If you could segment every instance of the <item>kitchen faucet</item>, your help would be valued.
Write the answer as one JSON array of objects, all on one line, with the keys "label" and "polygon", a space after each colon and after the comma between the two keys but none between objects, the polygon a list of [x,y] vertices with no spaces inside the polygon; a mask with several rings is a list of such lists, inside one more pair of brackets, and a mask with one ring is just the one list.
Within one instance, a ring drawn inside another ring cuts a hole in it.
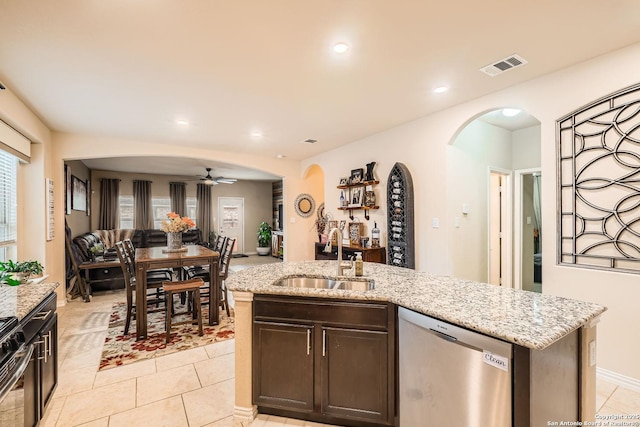
[{"label": "kitchen faucet", "polygon": [[342,231],[338,228],[334,228],[329,231],[327,239],[327,243],[324,250],[325,253],[330,253],[332,248],[331,244],[331,240],[333,233],[338,233],[337,237],[336,239],[338,243],[337,268],[337,276],[344,276],[344,270],[350,270],[353,266],[353,260],[351,259],[346,263],[342,261]]}]

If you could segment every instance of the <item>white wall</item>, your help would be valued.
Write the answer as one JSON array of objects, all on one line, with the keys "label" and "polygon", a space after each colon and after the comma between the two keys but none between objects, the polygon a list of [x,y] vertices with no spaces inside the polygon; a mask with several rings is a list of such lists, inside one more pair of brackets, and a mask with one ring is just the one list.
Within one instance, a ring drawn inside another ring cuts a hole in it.
[{"label": "white wall", "polygon": [[[555,120],[591,101],[638,82],[636,69],[640,55],[640,43],[578,65],[472,101],[368,137],[341,148],[306,160],[302,165],[316,163],[325,170],[326,198],[329,209],[335,209],[339,193],[335,186],[336,179],[353,167],[373,160],[379,162],[378,175],[385,178],[394,162],[404,162],[412,172],[415,188],[416,238],[416,266],[418,270],[451,275],[454,266],[450,262],[454,242],[450,240],[452,221],[448,214],[449,196],[447,189],[447,147],[456,134],[464,125],[485,112],[506,106],[518,106],[540,120],[541,155],[540,160],[543,178],[542,201],[545,236],[554,236],[556,231],[555,168]],[[556,265],[556,243],[554,238],[545,238],[543,242],[543,262],[544,292],[582,300],[597,302],[608,307],[609,311],[603,315],[599,330],[598,366],[640,380],[640,364],[636,361],[640,350],[640,341],[628,338],[640,336],[640,323],[637,318],[640,289],[636,275],[566,267]],[[440,217],[440,229],[431,228],[432,217]],[[384,208],[375,214],[379,224],[384,224]]]},{"label": "white wall", "polygon": [[[488,281],[488,228],[489,168],[496,168],[510,171],[512,154],[512,132],[476,119],[462,130],[453,144],[447,147],[447,172],[446,179],[448,211],[447,220],[451,225],[448,229],[450,248],[449,260],[450,264],[450,274],[456,277],[484,282]],[[470,211],[466,216],[461,213],[463,204],[469,205]],[[460,227],[455,226],[455,217],[459,218]]]}]

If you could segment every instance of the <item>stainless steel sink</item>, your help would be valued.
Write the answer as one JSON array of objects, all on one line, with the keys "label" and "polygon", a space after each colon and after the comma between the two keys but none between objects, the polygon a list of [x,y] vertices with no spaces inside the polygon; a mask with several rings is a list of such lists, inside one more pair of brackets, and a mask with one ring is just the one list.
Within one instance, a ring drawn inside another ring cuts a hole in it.
[{"label": "stainless steel sink", "polygon": [[341,280],[325,278],[301,277],[291,277],[280,280],[274,284],[277,286],[318,289],[333,289],[350,290],[365,291],[374,289],[374,281],[365,279],[363,280]]}]

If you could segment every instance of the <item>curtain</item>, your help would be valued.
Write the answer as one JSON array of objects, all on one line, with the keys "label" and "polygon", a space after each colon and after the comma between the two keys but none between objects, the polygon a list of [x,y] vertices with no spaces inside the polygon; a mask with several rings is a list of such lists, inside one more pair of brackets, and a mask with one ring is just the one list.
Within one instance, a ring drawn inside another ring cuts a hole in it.
[{"label": "curtain", "polygon": [[537,253],[541,251],[542,239],[541,214],[541,175],[537,174],[533,174],[533,200],[534,216],[535,222],[534,226],[538,231],[538,237],[535,250]]},{"label": "curtain", "polygon": [[202,231],[202,238],[204,242],[209,242],[209,236],[211,229],[211,186],[203,183],[197,183],[196,202],[196,226]]},{"label": "curtain", "polygon": [[98,229],[105,230],[111,230],[119,228],[119,187],[120,179],[100,179],[100,204]]},{"label": "curtain", "polygon": [[151,189],[151,181],[147,181],[133,180],[133,187],[134,211],[134,228],[142,230],[147,229],[153,229],[154,227],[153,221]]},{"label": "curtain", "polygon": [[170,188],[171,211],[176,213],[182,216],[186,215],[186,184],[181,182],[169,182]]}]

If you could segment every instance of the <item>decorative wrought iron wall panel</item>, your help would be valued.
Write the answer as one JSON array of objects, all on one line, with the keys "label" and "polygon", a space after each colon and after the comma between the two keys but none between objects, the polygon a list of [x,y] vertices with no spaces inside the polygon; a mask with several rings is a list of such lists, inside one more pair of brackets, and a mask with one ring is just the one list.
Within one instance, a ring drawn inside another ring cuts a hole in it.
[{"label": "decorative wrought iron wall panel", "polygon": [[388,253],[388,264],[408,268],[415,268],[414,217],[414,206],[412,177],[404,164],[400,163],[396,163],[390,172],[387,183],[387,205],[388,213],[387,217]]},{"label": "decorative wrought iron wall panel", "polygon": [[558,263],[594,268],[635,272],[640,271],[640,83],[602,98],[558,120],[557,130]]}]

